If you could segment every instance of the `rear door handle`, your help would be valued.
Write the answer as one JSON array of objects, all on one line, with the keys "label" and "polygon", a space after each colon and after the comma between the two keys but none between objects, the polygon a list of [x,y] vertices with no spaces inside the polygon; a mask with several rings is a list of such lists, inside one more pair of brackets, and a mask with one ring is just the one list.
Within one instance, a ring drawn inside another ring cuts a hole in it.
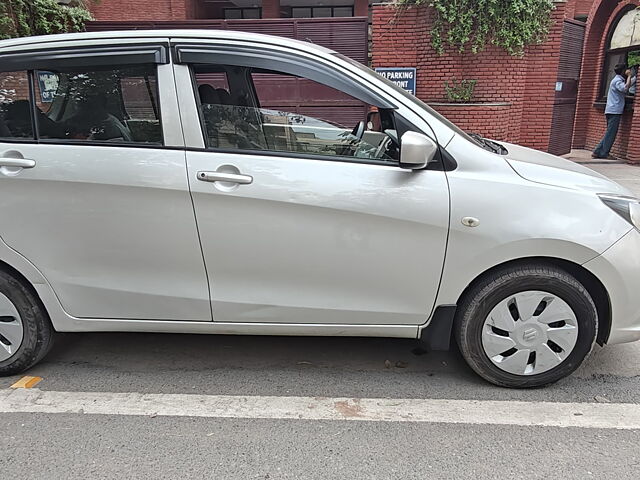
[{"label": "rear door handle", "polygon": [[253,177],[249,175],[217,172],[199,171],[197,175],[198,180],[208,182],[225,182],[238,184],[243,185],[247,185],[253,183]]},{"label": "rear door handle", "polygon": [[0,167],[26,168],[32,168],[36,166],[36,162],[32,159],[22,158],[16,158],[0,157]]}]

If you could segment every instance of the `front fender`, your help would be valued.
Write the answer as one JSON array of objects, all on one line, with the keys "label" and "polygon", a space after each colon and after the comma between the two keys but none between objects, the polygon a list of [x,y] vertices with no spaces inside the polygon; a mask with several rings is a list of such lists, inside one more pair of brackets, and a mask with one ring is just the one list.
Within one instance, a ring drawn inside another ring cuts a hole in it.
[{"label": "front fender", "polygon": [[478,255],[466,255],[453,258],[448,256],[443,274],[436,305],[452,305],[457,304],[461,295],[472,282],[486,272],[496,267],[513,261],[529,259],[533,262],[538,262],[544,259],[560,259],[581,265],[599,256],[598,252],[583,245],[566,241],[554,239],[525,239],[489,249]]},{"label": "front fender", "polygon": [[[451,195],[450,230],[444,267],[436,305],[456,304],[461,294],[472,281],[491,268],[517,259],[546,257],[560,259],[582,265],[600,255],[632,229],[628,223],[608,207],[591,191],[531,182],[517,175],[505,161],[480,164],[480,158],[476,164],[447,173]],[[473,227],[462,221],[466,217],[472,217],[478,221]]]}]

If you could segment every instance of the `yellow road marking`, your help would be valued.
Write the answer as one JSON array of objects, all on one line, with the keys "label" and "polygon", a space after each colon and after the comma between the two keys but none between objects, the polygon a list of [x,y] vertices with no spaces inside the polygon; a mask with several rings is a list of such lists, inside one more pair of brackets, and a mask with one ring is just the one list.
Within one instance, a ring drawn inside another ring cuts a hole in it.
[{"label": "yellow road marking", "polygon": [[39,383],[42,379],[42,377],[24,376],[10,387],[14,389],[21,388],[28,388],[26,389],[32,388]]}]

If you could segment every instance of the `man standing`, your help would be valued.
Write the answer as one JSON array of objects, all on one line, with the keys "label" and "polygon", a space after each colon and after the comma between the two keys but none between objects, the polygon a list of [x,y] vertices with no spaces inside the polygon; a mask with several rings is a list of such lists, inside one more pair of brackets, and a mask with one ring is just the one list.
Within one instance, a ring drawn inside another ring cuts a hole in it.
[{"label": "man standing", "polygon": [[607,158],[616,138],[620,122],[625,105],[625,96],[631,85],[632,76],[631,71],[627,69],[625,64],[617,64],[614,69],[616,75],[612,80],[609,87],[605,112],[607,123],[607,127],[606,132],[603,138],[592,153],[592,158]]}]

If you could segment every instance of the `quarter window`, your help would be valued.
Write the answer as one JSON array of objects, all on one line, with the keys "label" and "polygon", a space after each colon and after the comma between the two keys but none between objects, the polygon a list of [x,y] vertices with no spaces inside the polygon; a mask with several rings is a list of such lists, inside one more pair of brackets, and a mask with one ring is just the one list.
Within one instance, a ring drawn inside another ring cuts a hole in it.
[{"label": "quarter window", "polygon": [[158,101],[155,65],[142,65],[100,69],[64,69],[33,72],[36,104],[36,121],[38,138],[43,139],[121,143],[162,144],[162,137]]},{"label": "quarter window", "polygon": [[27,72],[23,71],[21,72],[0,72],[0,138],[33,140],[34,137],[33,132],[31,112],[31,105],[29,99],[29,82]]}]

